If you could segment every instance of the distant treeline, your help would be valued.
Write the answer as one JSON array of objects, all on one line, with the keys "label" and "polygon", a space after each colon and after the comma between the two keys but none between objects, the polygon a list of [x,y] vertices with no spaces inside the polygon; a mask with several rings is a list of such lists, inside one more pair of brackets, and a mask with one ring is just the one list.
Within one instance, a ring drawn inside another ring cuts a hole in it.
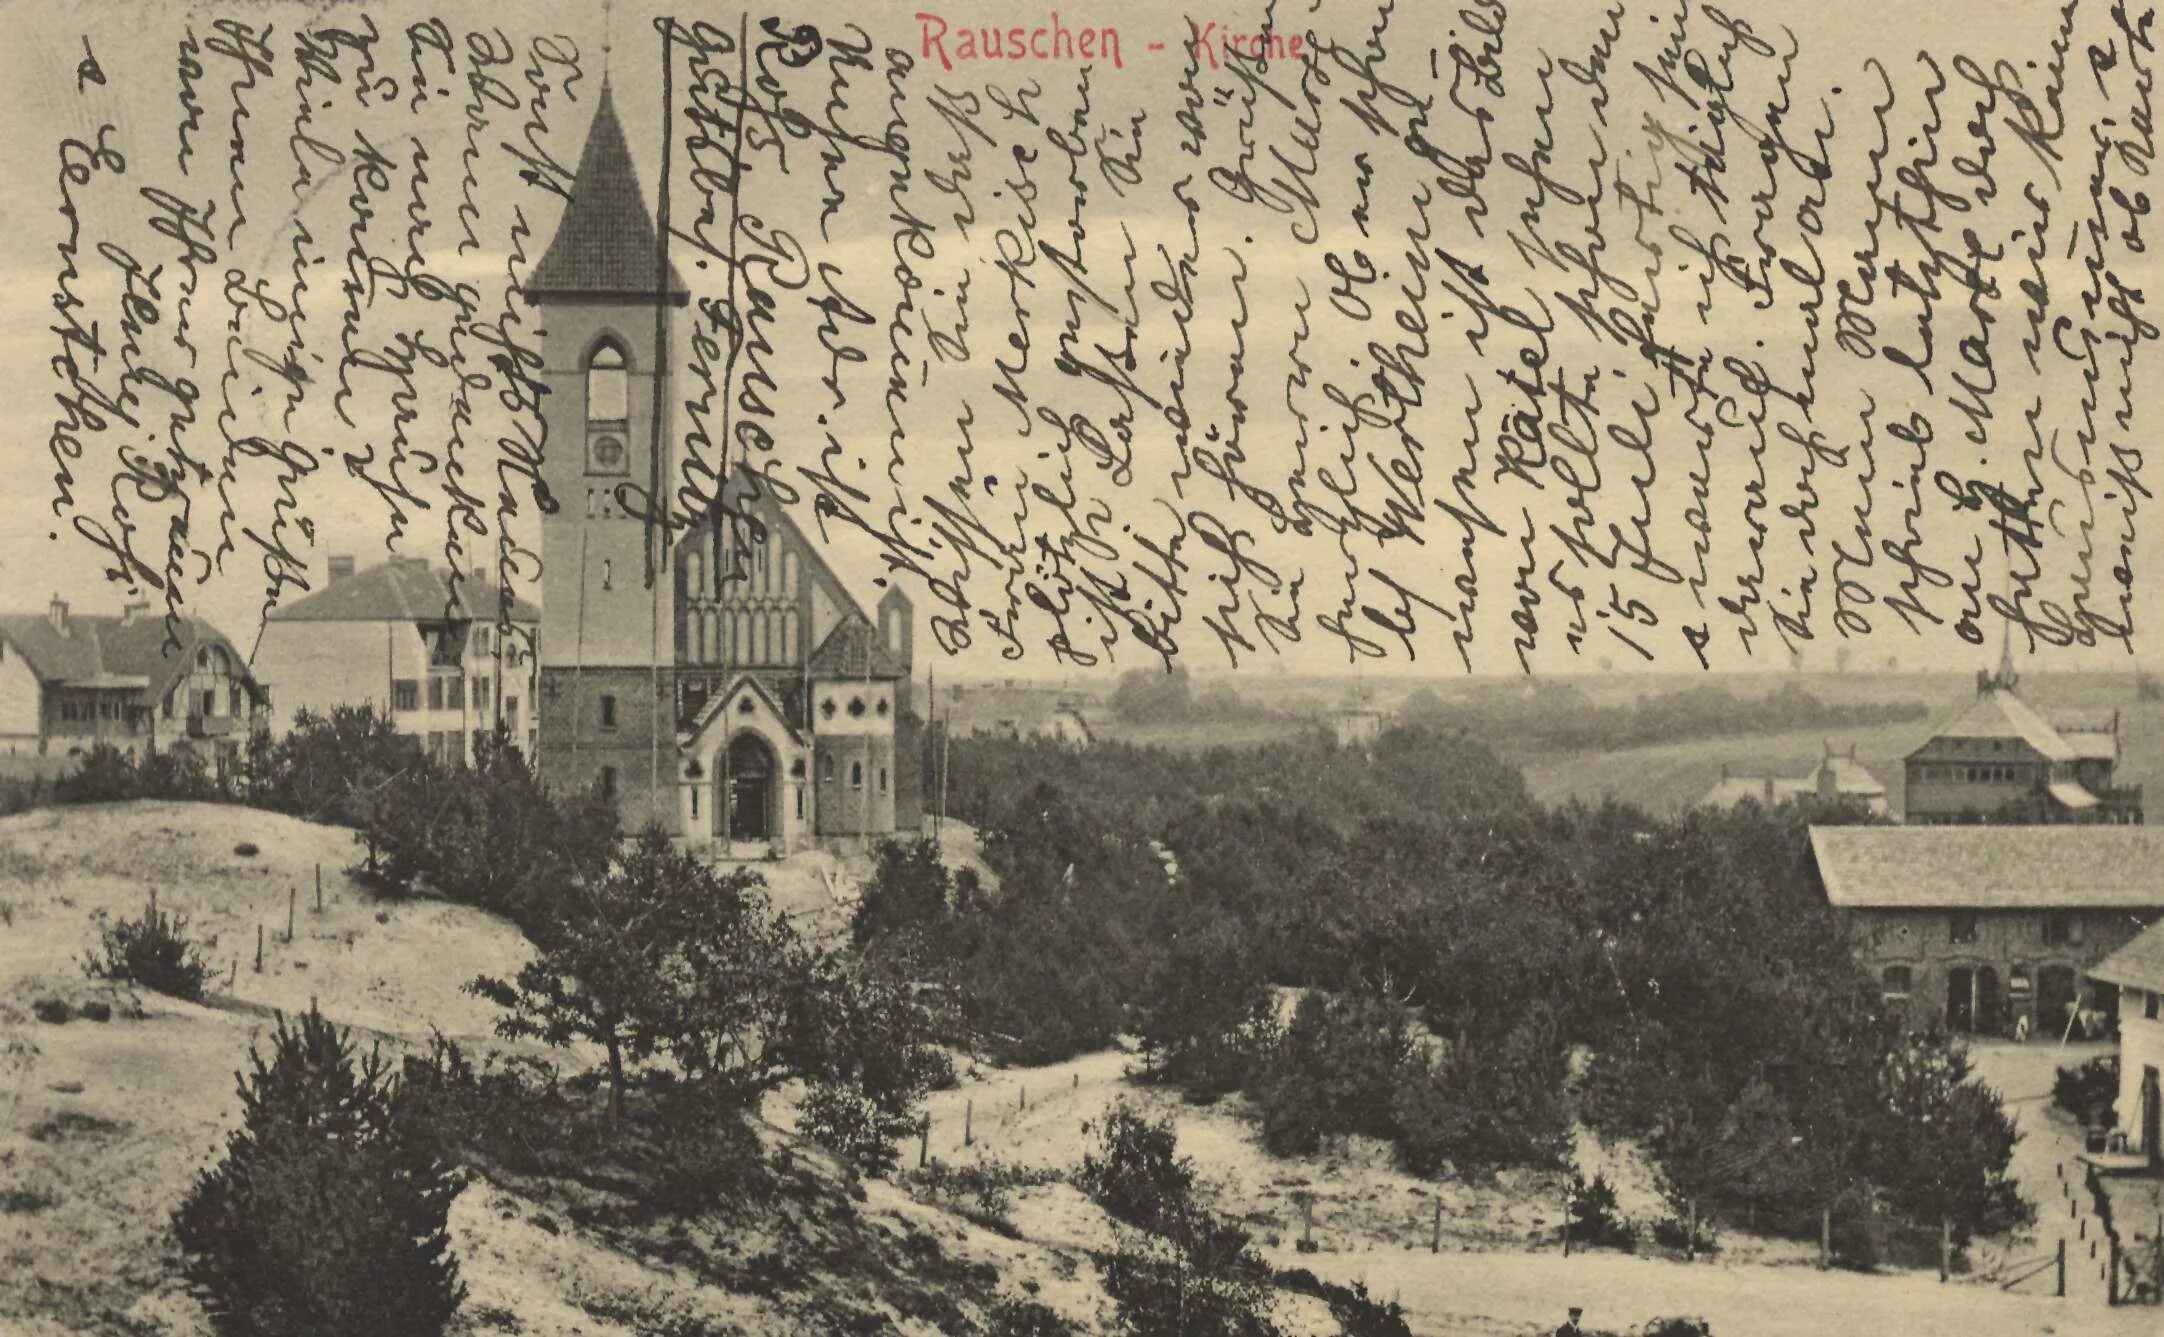
[{"label": "distant treeline", "polygon": [[1448,701],[1426,687],[1414,692],[1400,705],[1399,715],[1405,722],[1458,730],[1506,751],[1601,751],[1740,734],[1818,730],[1830,732],[1865,729],[1923,719],[1929,707],[1917,702],[1831,704],[1792,683],[1764,697],[1742,697],[1710,685],[1645,697],[1630,705],[1602,706],[1572,685],[1530,681],[1520,687],[1488,687],[1473,696]]},{"label": "distant treeline", "polygon": [[1134,669],[1123,674],[1110,702],[1114,713],[1124,723],[1140,725],[1191,723],[1196,721],[1250,718],[1267,713],[1262,707],[1241,697],[1229,684],[1221,681],[1196,692],[1187,668],[1176,665],[1169,671],[1159,668]]}]

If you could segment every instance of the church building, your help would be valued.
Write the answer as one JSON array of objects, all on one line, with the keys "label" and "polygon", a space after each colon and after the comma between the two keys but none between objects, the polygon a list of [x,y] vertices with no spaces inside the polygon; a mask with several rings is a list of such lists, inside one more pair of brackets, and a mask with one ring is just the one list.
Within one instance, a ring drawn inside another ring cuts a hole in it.
[{"label": "church building", "polygon": [[721,515],[676,531],[643,518],[643,496],[676,497],[681,461],[672,420],[681,391],[667,373],[671,321],[690,296],[677,270],[664,262],[606,81],[559,227],[523,290],[539,314],[548,433],[543,478],[559,509],[543,518],[538,766],[545,781],[561,789],[596,790],[614,798],[627,831],[652,825],[696,843],[722,842],[740,858],[789,851],[812,843],[913,835],[921,826],[923,729],[911,706],[913,609],[906,595],[892,587],[867,611],[800,528],[744,471],[733,471]]}]

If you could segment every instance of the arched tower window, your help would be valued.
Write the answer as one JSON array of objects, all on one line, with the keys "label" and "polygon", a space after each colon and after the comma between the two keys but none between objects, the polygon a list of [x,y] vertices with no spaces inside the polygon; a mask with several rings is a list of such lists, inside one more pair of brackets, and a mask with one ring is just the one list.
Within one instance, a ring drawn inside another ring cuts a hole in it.
[{"label": "arched tower window", "polygon": [[623,474],[629,472],[629,458],[626,443],[628,424],[629,375],[627,359],[622,345],[611,339],[598,344],[587,359],[586,386],[588,473]]}]

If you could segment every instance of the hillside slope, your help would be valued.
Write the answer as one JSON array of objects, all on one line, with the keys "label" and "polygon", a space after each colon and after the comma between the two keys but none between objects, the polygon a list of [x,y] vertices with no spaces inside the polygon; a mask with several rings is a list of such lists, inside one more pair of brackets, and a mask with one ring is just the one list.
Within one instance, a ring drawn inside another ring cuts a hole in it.
[{"label": "hillside slope", "polygon": [[[392,1051],[422,1048],[437,1033],[489,1048],[492,1009],[459,987],[477,973],[513,973],[530,949],[509,923],[470,909],[426,901],[382,902],[343,872],[358,856],[351,832],[239,807],[135,803],[36,811],[0,820],[0,1332],[22,1337],[93,1333],[206,1337],[210,1329],[174,1272],[168,1216],[240,1117],[235,1075],[278,1011],[310,1006]],[[1112,1311],[1087,1254],[1111,1238],[1102,1213],[1064,1183],[1016,1191],[1015,1219],[1057,1223],[1043,1240],[964,1219],[884,1182],[854,1183],[829,1156],[770,1126],[758,1126],[775,1192],[695,1218],[671,1217],[604,1185],[495,1172],[473,1176],[451,1212],[453,1243],[469,1293],[454,1332],[600,1337],[855,1331],[930,1334],[974,1331],[997,1299],[1032,1297],[1090,1331],[1108,1330]],[[202,1006],[87,981],[78,964],[102,916],[136,914],[154,888],[160,908],[187,916],[191,937],[216,939],[211,997]],[[1286,1296],[1288,1333],[1336,1333],[1320,1303]],[[73,1019],[57,1025],[33,1014],[64,1003]],[[105,1022],[82,1017],[85,1004],[110,1006]],[[785,883],[777,901],[811,889]],[[324,909],[314,908],[320,866]]]}]

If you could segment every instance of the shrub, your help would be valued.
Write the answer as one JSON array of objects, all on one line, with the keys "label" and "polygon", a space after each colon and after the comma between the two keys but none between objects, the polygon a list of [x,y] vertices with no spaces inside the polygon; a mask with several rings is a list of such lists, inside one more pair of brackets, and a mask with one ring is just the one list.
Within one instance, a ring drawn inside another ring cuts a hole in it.
[{"label": "shrub", "polygon": [[1275,1000],[1258,958],[1238,927],[1220,922],[1202,925],[1177,934],[1165,955],[1153,967],[1138,1006],[1134,1029],[1140,1041],[1143,1074],[1181,1087],[1193,1101],[1209,1100],[1249,1085],[1263,1061],[1278,1045]]},{"label": "shrub", "polygon": [[908,1112],[887,1107],[860,1088],[845,1082],[816,1081],[808,1090],[801,1108],[800,1131],[835,1153],[862,1174],[882,1178],[894,1169],[900,1154],[897,1142],[918,1130],[918,1120]]},{"label": "shrub", "polygon": [[1619,1212],[1617,1194],[1613,1185],[1599,1172],[1589,1182],[1574,1170],[1568,1194],[1570,1237],[1574,1245],[1629,1250],[1635,1247],[1635,1231]]},{"label": "shrub", "polygon": [[1099,1148],[1085,1155],[1075,1179],[1078,1186],[1114,1218],[1140,1228],[1163,1233],[1194,1211],[1195,1170],[1192,1162],[1177,1154],[1176,1133],[1169,1122],[1153,1122],[1124,1102],[1108,1110],[1098,1130]]},{"label": "shrub", "polygon": [[931,925],[947,914],[951,885],[950,875],[942,863],[938,844],[928,838],[910,842],[883,841],[877,849],[877,864],[872,878],[863,886],[852,922],[852,938],[859,947],[883,935]]},{"label": "shrub", "polygon": [[972,1164],[950,1165],[939,1161],[910,1172],[909,1184],[917,1190],[941,1202],[960,1215],[997,1232],[1011,1236],[1016,1232],[1006,1216],[1011,1188],[1046,1183],[1059,1177],[1050,1171],[1010,1165],[995,1160]]},{"label": "shrub", "polygon": [[1461,1039],[1434,1065],[1410,1065],[1391,1097],[1398,1163],[1413,1173],[1433,1178],[1447,1164],[1462,1179],[1479,1179],[1506,1168],[1560,1169],[1570,1142],[1570,1121],[1561,1093],[1566,1057],[1546,1016],[1537,1014],[1522,1021],[1498,1042]]},{"label": "shrub", "polygon": [[147,906],[141,918],[108,922],[102,926],[98,948],[84,958],[83,967],[88,977],[132,983],[173,997],[194,1001],[202,999],[208,967],[199,949],[186,937],[187,921],[177,913],[161,913]]},{"label": "shrub", "polygon": [[2058,1068],[2054,1079],[2053,1098],[2055,1104],[2084,1124],[2110,1126],[2116,1119],[2115,1105],[2120,1083],[2119,1061],[2117,1055],[2102,1055],[2078,1065]]},{"label": "shrub", "polygon": [[1321,1298],[1328,1304],[1345,1337],[1413,1337],[1400,1305],[1373,1300],[1363,1282],[1356,1282],[1349,1287],[1320,1280],[1309,1270],[1302,1268],[1278,1272],[1275,1277],[1276,1284],[1284,1289]]},{"label": "shrub", "polygon": [[1154,1240],[1138,1242],[1097,1259],[1106,1290],[1118,1307],[1121,1332],[1138,1337],[1275,1337],[1278,1331],[1267,1316],[1272,1297],[1262,1269],[1247,1255],[1236,1253],[1229,1256],[1199,1253],[1175,1243]]},{"label": "shrub", "polygon": [[1671,1214],[1660,1219],[1653,1224],[1651,1233],[1655,1242],[1666,1248],[1680,1253],[1689,1252],[1701,1256],[1715,1255],[1719,1249],[1717,1232],[1711,1223],[1701,1216],[1694,1227],[1689,1219]]},{"label": "shrub", "polygon": [[268,1059],[252,1049],[252,1072],[240,1081],[244,1126],[229,1136],[225,1160],[202,1174],[173,1217],[186,1277],[220,1333],[233,1337],[278,1337],[302,1332],[330,1337],[441,1333],[463,1297],[445,1226],[459,1181],[397,1115],[397,1083],[376,1049],[357,1062],[348,1037],[312,1009],[295,1028],[280,1016]]},{"label": "shrub", "polygon": [[1262,1114],[1264,1146],[1278,1155],[1312,1154],[1325,1136],[1357,1133],[1388,1139],[1397,1129],[1392,1114],[1393,1096],[1415,1059],[1411,1014],[1402,1004],[1378,993],[1362,991],[1336,996],[1313,992],[1302,998],[1254,1093]]}]

